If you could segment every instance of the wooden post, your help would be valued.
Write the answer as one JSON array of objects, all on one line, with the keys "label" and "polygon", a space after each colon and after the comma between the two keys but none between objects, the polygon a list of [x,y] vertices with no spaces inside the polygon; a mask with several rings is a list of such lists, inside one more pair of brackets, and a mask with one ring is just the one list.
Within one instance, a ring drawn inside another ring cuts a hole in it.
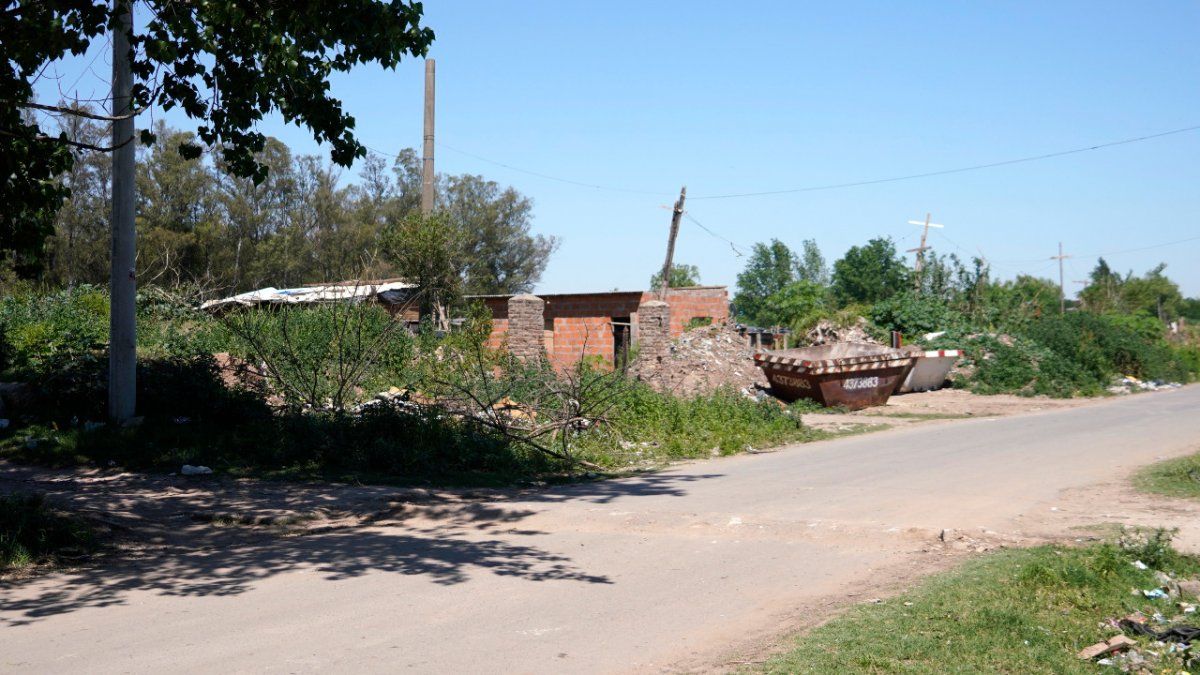
[{"label": "wooden post", "polygon": [[673,256],[675,244],[682,216],[684,212],[684,205],[686,198],[686,186],[682,186],[680,195],[673,208],[667,251],[662,274],[662,279],[660,287],[660,298],[665,302],[670,284],[670,278],[673,262]]},{"label": "wooden post", "polygon": [[132,0],[120,0],[117,5],[112,42],[113,50],[112,90],[114,117],[127,116],[114,122],[112,128],[113,159],[110,282],[110,321],[108,411],[110,419],[117,423],[125,423],[134,417],[136,406],[136,332],[135,167],[134,120],[133,115],[129,33],[132,29]]},{"label": "wooden post", "polygon": [[924,251],[931,247],[926,246],[928,232],[930,227],[941,228],[945,226],[938,224],[930,223],[931,214],[927,213],[926,218],[923,223],[919,221],[908,221],[909,224],[919,225],[923,225],[923,229],[920,244],[917,248],[910,249],[906,252],[915,252],[916,256],[914,266],[916,290],[920,291],[924,264],[923,261]]},{"label": "wooden post", "polygon": [[433,211],[435,195],[434,135],[435,121],[435,59],[427,59],[425,63],[424,114],[423,160],[422,173],[422,187],[420,207],[422,215],[428,215]]},{"label": "wooden post", "polygon": [[1063,263],[1064,259],[1071,257],[1063,254],[1063,247],[1061,242],[1059,242],[1058,249],[1059,252],[1057,256],[1051,256],[1050,260],[1057,260],[1059,265],[1060,287],[1060,315],[1065,315],[1065,287]]}]

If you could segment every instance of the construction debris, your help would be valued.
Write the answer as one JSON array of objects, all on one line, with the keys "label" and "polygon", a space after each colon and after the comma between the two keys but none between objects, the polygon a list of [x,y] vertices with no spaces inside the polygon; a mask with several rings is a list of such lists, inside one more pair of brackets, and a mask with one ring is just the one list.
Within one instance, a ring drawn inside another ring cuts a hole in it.
[{"label": "construction debris", "polygon": [[631,367],[631,375],[659,390],[686,397],[710,392],[722,387],[731,387],[753,397],[768,384],[752,358],[752,350],[746,338],[731,327],[715,326],[687,331],[671,344],[667,354],[656,364],[639,363]]},{"label": "construction debris", "polygon": [[860,316],[854,325],[848,326],[838,326],[828,320],[822,320],[806,334],[807,342],[812,346],[836,343],[848,342],[878,344],[884,344],[871,336],[867,330],[867,320]]},{"label": "construction debris", "polygon": [[1100,656],[1120,651],[1136,646],[1137,643],[1124,635],[1117,635],[1105,641],[1096,643],[1080,651],[1077,655],[1080,659],[1089,660],[1096,658]]}]

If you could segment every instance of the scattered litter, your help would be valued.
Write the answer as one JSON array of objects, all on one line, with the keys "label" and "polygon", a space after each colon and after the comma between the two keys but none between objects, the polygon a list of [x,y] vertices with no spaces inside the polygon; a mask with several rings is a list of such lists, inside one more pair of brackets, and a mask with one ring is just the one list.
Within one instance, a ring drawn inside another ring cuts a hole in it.
[{"label": "scattered litter", "polygon": [[208,475],[212,474],[213,470],[206,466],[199,465],[195,466],[186,464],[182,466],[180,473],[185,476]]},{"label": "scattered litter", "polygon": [[1113,384],[1109,386],[1107,390],[1112,394],[1121,395],[1129,394],[1138,391],[1154,391],[1168,389],[1175,389],[1181,387],[1181,383],[1175,382],[1168,382],[1160,380],[1145,381],[1132,376],[1124,376],[1114,380]]},{"label": "scattered litter", "polygon": [[744,524],[741,518],[736,516],[732,516],[726,526],[738,526]]},{"label": "scattered litter", "polygon": [[85,421],[82,426],[85,432],[89,432],[97,430],[103,428],[107,426],[105,422],[93,421]]},{"label": "scattered litter", "polygon": [[1159,599],[1168,597],[1168,595],[1162,588],[1155,588],[1153,589],[1143,590],[1142,595],[1147,598],[1152,599]]},{"label": "scattered litter", "polygon": [[186,416],[181,416],[175,417],[172,420],[174,424],[181,425],[190,423],[191,419]]},{"label": "scattered litter", "polygon": [[1131,563],[1134,567],[1140,570],[1146,570],[1150,568],[1146,564],[1139,560],[1137,560]]}]

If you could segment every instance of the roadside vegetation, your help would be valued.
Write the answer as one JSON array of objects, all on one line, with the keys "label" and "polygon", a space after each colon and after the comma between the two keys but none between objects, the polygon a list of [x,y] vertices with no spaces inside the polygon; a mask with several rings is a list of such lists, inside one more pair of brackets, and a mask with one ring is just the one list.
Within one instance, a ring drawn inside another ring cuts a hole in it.
[{"label": "roadside vegetation", "polygon": [[728,389],[684,399],[661,393],[598,364],[584,362],[564,373],[541,365],[527,366],[482,345],[491,328],[486,311],[470,311],[458,329],[445,334],[426,324],[414,335],[378,305],[339,304],[243,311],[217,317],[195,310],[189,299],[156,289],[145,289],[139,298],[139,425],[113,428],[106,420],[107,295],[99,288],[83,286],[53,293],[22,292],[0,300],[4,380],[25,383],[5,394],[13,413],[9,428],[0,431],[0,457],[49,465],[87,465],[173,471],[188,463],[238,475],[358,480],[395,483],[504,484],[531,479],[563,479],[586,471],[604,473],[656,466],[675,459],[727,454],[826,436],[802,426],[799,412]]},{"label": "roadside vegetation", "polygon": [[[1180,614],[1176,598],[1147,598],[1139,591],[1161,587],[1156,571],[1178,578],[1190,578],[1200,572],[1200,560],[1177,553],[1171,546],[1168,532],[1129,533],[1119,541],[1079,547],[1050,546],[1005,550],[972,560],[959,569],[933,577],[907,593],[872,604],[864,604],[796,639],[796,647],[764,664],[763,670],[780,673],[889,672],[923,673],[966,672],[1045,673],[1091,673],[1097,670],[1096,662],[1078,658],[1078,651],[1121,632],[1107,622],[1141,611],[1146,617],[1163,616],[1164,624],[1151,619],[1153,630],[1163,630],[1183,620],[1189,623],[1194,614]],[[1187,663],[1190,652],[1169,653],[1141,637],[1136,649],[1148,659],[1145,672],[1184,672],[1196,665]]]},{"label": "roadside vegetation", "polygon": [[1177,498],[1200,499],[1200,454],[1167,460],[1145,467],[1136,474],[1134,480],[1135,485],[1143,491]]},{"label": "roadside vegetation", "polygon": [[80,556],[95,548],[95,538],[90,528],[80,519],[58,513],[47,506],[42,496],[30,494],[0,495],[0,574],[21,570],[32,566]]},{"label": "roadside vegetation", "polygon": [[778,240],[757,244],[739,280],[734,306],[740,322],[761,327],[780,326],[802,336],[819,324],[859,328],[878,341],[887,343],[893,330],[902,333],[906,343],[934,349],[961,349],[966,356],[952,375],[952,385],[983,394],[1046,395],[1056,397],[1101,395],[1127,377],[1149,382],[1190,382],[1200,374],[1200,298],[1184,298],[1161,264],[1141,276],[1115,273],[1104,259],[1099,259],[1078,299],[1067,299],[1065,313],[1060,310],[1059,286],[1050,280],[1022,274],[1009,281],[994,280],[986,262],[977,258],[966,264],[956,256],[927,251],[920,275],[900,255],[891,239],[881,238],[853,247],[828,269],[815,242],[806,240],[798,253]]}]

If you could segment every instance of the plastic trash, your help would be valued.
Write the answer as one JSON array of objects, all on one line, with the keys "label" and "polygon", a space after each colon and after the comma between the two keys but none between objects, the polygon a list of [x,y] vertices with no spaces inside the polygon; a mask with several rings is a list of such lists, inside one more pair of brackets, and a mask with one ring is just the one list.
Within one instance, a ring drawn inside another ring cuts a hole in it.
[{"label": "plastic trash", "polygon": [[208,475],[213,473],[212,469],[206,466],[195,466],[186,464],[182,466],[180,473],[185,476]]},{"label": "plastic trash", "polygon": [[1143,590],[1142,595],[1150,599],[1159,599],[1168,597],[1168,595],[1162,588],[1155,588],[1153,589]]},{"label": "plastic trash", "polygon": [[1139,560],[1135,560],[1135,561],[1131,563],[1134,567],[1140,570],[1147,570],[1150,568],[1146,564]]}]

